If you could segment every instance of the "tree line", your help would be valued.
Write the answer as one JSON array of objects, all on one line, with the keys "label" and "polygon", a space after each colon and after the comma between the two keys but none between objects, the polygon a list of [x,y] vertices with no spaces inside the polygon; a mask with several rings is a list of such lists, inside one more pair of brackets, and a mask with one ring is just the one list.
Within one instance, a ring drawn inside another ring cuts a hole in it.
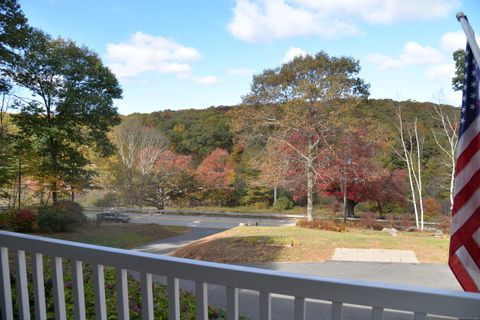
[{"label": "tree line", "polygon": [[[0,38],[2,103],[0,111],[0,196],[11,206],[54,203],[63,198],[75,199],[75,195],[94,189],[98,206],[131,205],[158,207],[207,205],[222,206],[252,205],[261,208],[289,209],[293,204],[305,206],[306,219],[313,220],[314,204],[329,202],[333,210],[340,208],[348,216],[354,216],[357,204],[365,203],[380,215],[391,212],[412,212],[417,226],[423,228],[424,216],[437,212],[447,212],[452,200],[452,187],[456,140],[457,110],[443,104],[439,95],[439,104],[369,99],[369,85],[359,77],[359,61],[349,57],[333,57],[324,52],[297,58],[276,68],[267,69],[253,77],[251,88],[239,106],[223,106],[200,110],[163,111],[120,117],[112,101],[121,98],[122,91],[115,77],[94,52],[67,39],[54,38],[30,26],[15,0],[3,1],[0,10],[2,34]],[[462,67],[462,50],[453,54],[459,71]],[[452,83],[455,89],[461,90],[461,76],[458,72]]]}]

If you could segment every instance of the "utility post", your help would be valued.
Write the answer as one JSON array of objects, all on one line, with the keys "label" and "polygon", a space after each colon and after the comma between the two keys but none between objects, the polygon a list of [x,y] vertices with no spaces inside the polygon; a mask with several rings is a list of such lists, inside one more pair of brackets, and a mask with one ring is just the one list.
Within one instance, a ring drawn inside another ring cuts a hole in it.
[{"label": "utility post", "polygon": [[351,164],[351,159],[347,156],[349,155],[345,155],[344,162],[344,168],[343,195],[344,216],[344,224],[346,224],[347,218],[347,205],[346,207],[347,199],[347,175],[348,169],[347,171],[347,166]]}]

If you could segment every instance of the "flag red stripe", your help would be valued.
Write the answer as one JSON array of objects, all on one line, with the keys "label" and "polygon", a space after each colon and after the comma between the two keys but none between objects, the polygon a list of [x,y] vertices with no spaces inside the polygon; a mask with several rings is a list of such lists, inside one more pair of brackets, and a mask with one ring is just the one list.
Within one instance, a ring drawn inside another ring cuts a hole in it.
[{"label": "flag red stripe", "polygon": [[468,273],[465,269],[463,265],[455,254],[454,254],[449,257],[449,263],[448,263],[455,276],[465,291],[476,292],[480,291],[479,290],[475,283]]},{"label": "flag red stripe", "polygon": [[462,246],[465,241],[472,237],[473,233],[477,231],[480,226],[480,207],[464,224],[460,229],[451,236],[450,245],[450,255],[452,254]]},{"label": "flag red stripe", "polygon": [[455,177],[459,174],[468,163],[473,156],[480,148],[480,133],[478,133],[471,141],[467,148],[463,151],[461,155],[457,158],[455,174]]},{"label": "flag red stripe", "polygon": [[469,181],[455,197],[453,206],[452,211],[452,215],[455,215],[460,208],[470,199],[472,195],[480,186],[480,168],[471,178]]}]

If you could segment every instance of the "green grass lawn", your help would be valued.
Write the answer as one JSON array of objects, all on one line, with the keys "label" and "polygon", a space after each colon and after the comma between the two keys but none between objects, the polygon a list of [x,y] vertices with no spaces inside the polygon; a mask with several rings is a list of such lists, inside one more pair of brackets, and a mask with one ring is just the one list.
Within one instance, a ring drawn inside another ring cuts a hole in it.
[{"label": "green grass lawn", "polygon": [[449,241],[448,237],[436,238],[429,233],[411,232],[399,232],[398,238],[378,231],[352,229],[346,232],[337,232],[308,229],[297,227],[238,227],[222,233],[205,238],[178,249],[172,254],[176,256],[211,261],[234,263],[268,262],[275,261],[283,262],[296,261],[325,261],[331,258],[335,248],[367,248],[413,250],[420,262],[425,263],[447,263]]},{"label": "green grass lawn", "polygon": [[128,249],[179,235],[187,232],[191,229],[185,227],[167,226],[163,226],[155,224],[139,224],[129,223],[125,224],[115,223],[102,223],[99,227],[90,222],[83,226],[78,228],[72,232],[48,233],[37,234],[37,235],[85,243],[99,245]]}]

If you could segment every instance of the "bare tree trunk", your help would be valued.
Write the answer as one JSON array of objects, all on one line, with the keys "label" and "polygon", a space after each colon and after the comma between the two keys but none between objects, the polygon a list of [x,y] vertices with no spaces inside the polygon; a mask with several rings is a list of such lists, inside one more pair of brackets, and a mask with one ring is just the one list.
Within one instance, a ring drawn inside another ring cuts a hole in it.
[{"label": "bare tree trunk", "polygon": [[397,109],[397,116],[399,121],[398,130],[400,137],[400,142],[402,146],[402,152],[394,149],[395,153],[404,161],[407,167],[407,171],[412,200],[412,203],[414,208],[415,220],[417,229],[420,228],[419,217],[419,212],[418,201],[421,201],[423,199],[417,199],[417,190],[415,180],[415,176],[413,160],[412,156],[413,140],[412,136],[410,131],[408,131],[409,135],[409,148],[407,148],[407,144],[404,133],[403,120],[400,106]]},{"label": "bare tree trunk", "polygon": [[21,203],[22,183],[22,159],[21,155],[19,155],[18,160],[18,208],[20,211],[21,207]]},{"label": "bare tree trunk", "polygon": [[[450,116],[446,111],[445,107],[435,106],[434,110],[436,114],[432,117],[441,125],[441,130],[434,130],[432,127],[433,136],[438,147],[447,155],[448,159],[447,161],[443,161],[443,164],[450,169],[449,186],[450,210],[453,206],[454,194],[454,189],[455,165],[457,145],[458,138],[457,127],[459,122],[455,115],[452,120]],[[441,135],[445,138],[443,140],[439,139]],[[448,143],[444,143],[445,140]]]},{"label": "bare tree trunk", "polygon": [[313,178],[314,176],[312,171],[313,171],[311,167],[312,165],[309,160],[307,164],[307,169],[306,167],[307,173],[307,220],[312,222],[313,218]]},{"label": "bare tree trunk", "polygon": [[274,188],[273,192],[274,190],[274,193],[273,204],[275,205],[277,201],[277,185],[275,185]]},{"label": "bare tree trunk", "polygon": [[[414,129],[415,137],[417,148],[417,172],[418,176],[416,180],[417,182],[417,187],[419,200],[420,212],[420,230],[423,231],[424,229],[424,213],[423,198],[422,177],[422,173],[421,156],[422,152],[420,144],[420,140],[418,134],[417,118],[415,118],[414,123]],[[423,148],[423,140],[422,142],[422,150]]]},{"label": "bare tree trunk", "polygon": [[307,178],[307,221],[313,221],[313,199],[314,179],[315,176],[314,173],[313,163],[314,159],[313,150],[311,138],[309,136],[308,143],[308,157],[306,162]]}]

